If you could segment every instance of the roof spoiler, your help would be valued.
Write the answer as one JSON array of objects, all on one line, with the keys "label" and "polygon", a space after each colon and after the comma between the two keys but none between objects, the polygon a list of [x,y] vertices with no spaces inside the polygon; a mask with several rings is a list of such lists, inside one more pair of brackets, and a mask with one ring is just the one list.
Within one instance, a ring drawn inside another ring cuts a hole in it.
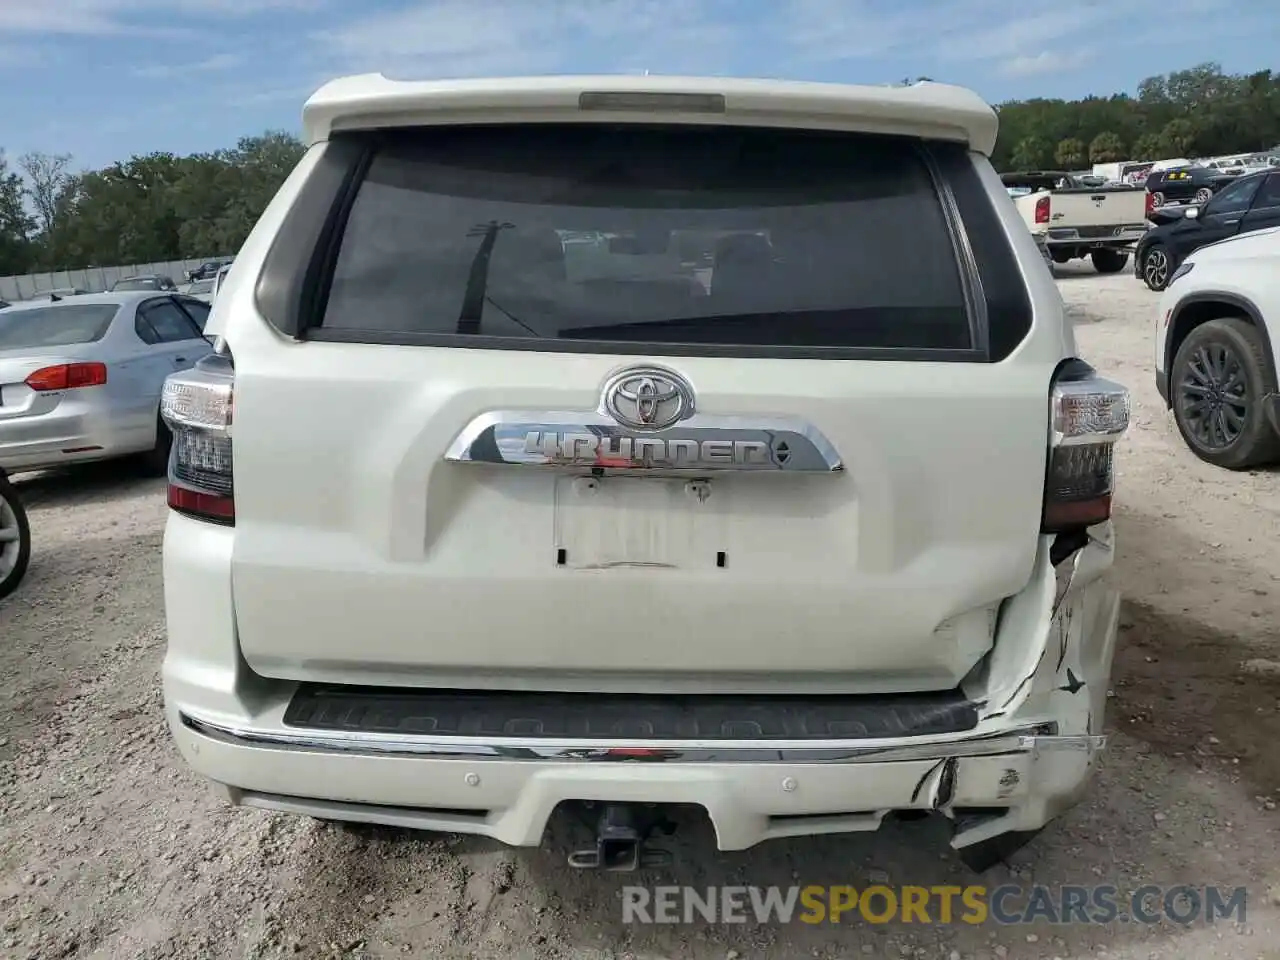
[{"label": "roof spoiler", "polygon": [[304,141],[309,145],[329,139],[334,132],[449,123],[582,121],[625,122],[662,112],[690,123],[786,125],[789,119],[802,126],[958,141],[987,156],[994,149],[999,122],[995,111],[971,89],[924,81],[907,87],[881,87],[759,79],[617,75],[466,79],[438,81],[397,81],[376,73],[331,80],[310,97],[303,108]]}]

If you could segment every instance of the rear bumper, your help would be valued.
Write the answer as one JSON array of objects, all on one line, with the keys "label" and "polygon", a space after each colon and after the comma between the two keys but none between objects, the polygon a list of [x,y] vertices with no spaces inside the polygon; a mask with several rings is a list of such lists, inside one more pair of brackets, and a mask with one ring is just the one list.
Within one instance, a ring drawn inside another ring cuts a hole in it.
[{"label": "rear bumper", "polygon": [[165,542],[165,589],[170,640],[163,671],[167,718],[181,754],[195,770],[219,784],[232,803],[332,818],[483,835],[512,845],[537,845],[556,805],[573,800],[698,804],[711,816],[720,849],[741,849],[772,838],[875,829],[891,810],[935,810],[958,818],[973,808],[997,809],[978,821],[967,817],[952,841],[962,847],[1006,833],[1038,829],[1077,800],[1096,764],[1118,617],[1118,597],[1098,575],[1111,563],[1110,529],[1055,570],[1042,555],[1031,585],[1006,605],[1000,638],[990,660],[978,725],[963,734],[791,741],[733,739],[553,738],[306,728],[284,722],[297,685],[253,675],[238,653],[231,596],[230,559],[234,531],[171,515]]},{"label": "rear bumper", "polygon": [[[445,754],[446,745],[407,745],[409,753],[392,753],[392,744],[358,743],[327,736],[310,742],[283,740],[272,730],[233,729],[196,720],[179,712],[174,727],[181,751],[196,768],[229,782],[222,792],[233,803],[328,818],[379,823],[436,831],[480,834],[514,846],[538,846],[554,809],[565,800],[695,804],[707,809],[721,850],[744,849],[770,838],[876,829],[889,811],[1007,807],[1016,812],[981,824],[982,836],[962,837],[965,844],[1012,830],[1034,829],[1071,803],[1102,743],[1099,736],[1054,736],[1043,726],[1009,730],[1006,735],[890,748],[847,745],[797,750],[787,759],[763,760],[761,749],[695,750],[656,762],[583,757],[583,751],[550,751],[538,758],[506,743],[460,744],[461,756]],[[554,754],[576,752],[571,760]]]},{"label": "rear bumper", "polygon": [[1074,228],[1050,228],[1045,242],[1050,246],[1065,246],[1087,248],[1120,247],[1135,244],[1145,236],[1146,226],[1132,225],[1102,233],[1088,228],[1082,230]]},{"label": "rear bumper", "polygon": [[0,418],[0,465],[11,473],[48,468],[64,464],[99,460],[139,452],[154,443],[154,436],[148,441],[146,435],[148,424],[154,425],[154,416],[127,415],[119,416],[89,406],[64,402],[55,410],[36,416],[8,419]]}]

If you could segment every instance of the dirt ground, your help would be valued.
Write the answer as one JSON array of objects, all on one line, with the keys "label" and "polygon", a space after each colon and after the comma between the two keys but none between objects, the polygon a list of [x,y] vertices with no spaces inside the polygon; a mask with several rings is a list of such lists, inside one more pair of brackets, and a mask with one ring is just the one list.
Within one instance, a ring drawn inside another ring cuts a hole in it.
[{"label": "dirt ground", "polygon": [[1109,715],[1113,747],[1088,799],[985,881],[998,883],[1248,886],[1244,923],[1086,926],[770,926],[624,925],[619,900],[621,884],[964,883],[971,879],[947,851],[945,830],[930,822],[889,826],[879,834],[771,843],[742,853],[717,854],[706,823],[692,822],[677,834],[677,863],[668,871],[622,878],[575,872],[565,866],[566,828],[554,824],[551,844],[538,851],[512,851],[484,841],[369,828],[346,829],[290,817],[223,807],[182,764],[163,725],[157,672],[163,649],[159,548],[165,511],[160,483],[111,468],[32,478],[20,486],[30,502],[36,546],[28,581],[0,610],[0,958],[502,957],[732,960],[738,958],[840,957],[1185,960],[1280,958],[1280,520],[1280,470],[1235,475],[1200,464],[1185,450],[1153,390],[1150,331],[1156,298],[1128,274],[1103,278],[1084,265],[1062,269],[1060,286],[1074,316],[1084,357],[1134,391],[1135,421],[1120,458],[1118,583],[1127,597]]}]

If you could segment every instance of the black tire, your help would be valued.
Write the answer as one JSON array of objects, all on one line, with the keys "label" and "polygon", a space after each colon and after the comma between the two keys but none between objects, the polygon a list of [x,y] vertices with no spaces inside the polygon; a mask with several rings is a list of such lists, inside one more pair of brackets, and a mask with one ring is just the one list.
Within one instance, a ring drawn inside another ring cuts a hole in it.
[{"label": "black tire", "polygon": [[1123,270],[1128,261],[1129,255],[1127,251],[1104,248],[1091,251],[1091,260],[1096,271],[1101,274],[1114,274]]},{"label": "black tire", "polygon": [[[0,598],[6,597],[16,589],[25,576],[29,563],[31,548],[31,535],[28,517],[15,489],[5,476],[0,473],[0,535],[6,538],[0,541]],[[9,538],[16,530],[16,539]]]},{"label": "black tire", "polygon": [[1214,194],[1213,190],[1208,187],[1202,187],[1196,191],[1192,198],[1192,203],[1198,205],[1202,205],[1206,203],[1212,198]]},{"label": "black tire", "polygon": [[1163,244],[1154,243],[1143,254],[1141,269],[1141,273],[1143,280],[1149,289],[1158,292],[1162,291],[1167,287],[1174,269],[1171,256]]},{"label": "black tire", "polygon": [[1158,208],[1163,206],[1167,203],[1167,199],[1164,193],[1160,191],[1157,191],[1152,194],[1152,208]]},{"label": "black tire", "polygon": [[1049,255],[1052,262],[1060,265],[1065,264],[1073,258],[1073,252],[1060,248],[1049,247]]},{"label": "black tire", "polygon": [[140,455],[139,459],[142,467],[147,474],[155,476],[167,475],[172,439],[172,434],[163,420],[157,417],[156,440],[152,449]]},{"label": "black tire", "polygon": [[1229,317],[1210,321],[1194,328],[1179,347],[1170,369],[1169,390],[1175,422],[1186,444],[1199,459],[1225,469],[1240,470],[1280,461],[1280,439],[1268,419],[1263,398],[1277,391],[1277,379],[1258,329],[1244,319]]}]

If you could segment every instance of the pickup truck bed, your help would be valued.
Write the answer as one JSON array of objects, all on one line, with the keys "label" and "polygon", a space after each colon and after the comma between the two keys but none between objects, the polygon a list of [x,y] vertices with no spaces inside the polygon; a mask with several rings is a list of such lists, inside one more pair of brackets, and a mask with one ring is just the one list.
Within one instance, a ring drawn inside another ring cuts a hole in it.
[{"label": "pickup truck bed", "polygon": [[1113,273],[1123,269],[1128,257],[1128,249],[1143,236],[1147,228],[1148,196],[1145,190],[1130,186],[1091,187],[1080,184],[1066,174],[1035,172],[1003,175],[1002,179],[1017,209],[1033,234],[1042,239],[1054,263],[1061,263],[1089,255],[1099,272]]}]

